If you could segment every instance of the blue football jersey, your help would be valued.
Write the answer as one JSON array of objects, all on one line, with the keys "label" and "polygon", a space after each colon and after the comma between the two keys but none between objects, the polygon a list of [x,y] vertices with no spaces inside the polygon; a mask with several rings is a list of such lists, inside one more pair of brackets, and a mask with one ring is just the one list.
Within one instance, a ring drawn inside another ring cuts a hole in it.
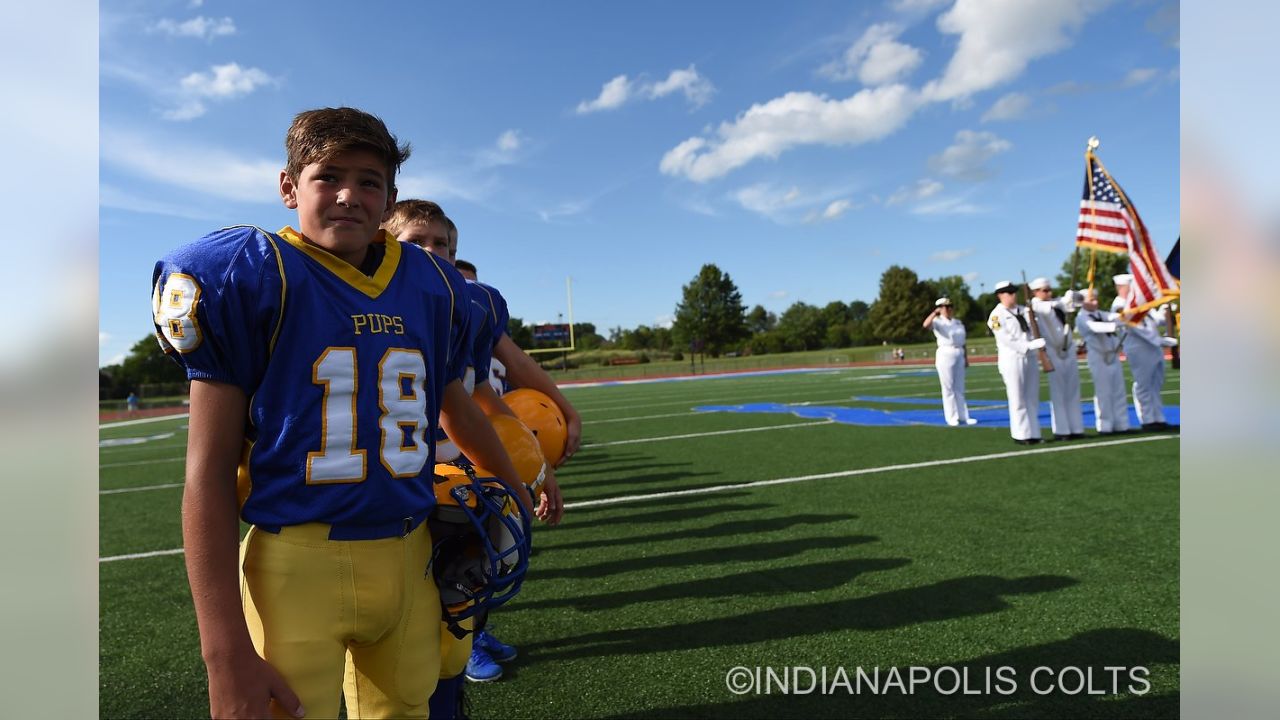
[{"label": "blue football jersey", "polygon": [[[469,337],[466,344],[468,351],[467,368],[464,375],[464,386],[469,396],[473,391],[477,382],[487,382],[489,376],[493,349],[501,335],[493,330],[498,326],[505,332],[508,313],[506,303],[496,289],[467,279],[465,288],[470,312]],[[441,429],[436,435],[437,449],[437,461],[442,462],[451,462],[463,456],[460,450]]]},{"label": "blue football jersey", "polygon": [[465,281],[453,268],[423,252],[402,252],[403,245],[383,232],[378,240],[386,247],[378,269],[369,277],[323,250],[308,244],[289,227],[274,235],[256,227],[238,226],[217,231],[168,255],[155,266],[153,306],[157,335],[165,349],[185,367],[188,377],[236,384],[250,400],[245,426],[246,450],[239,469],[250,485],[240,513],[244,521],[269,528],[312,522],[360,526],[381,524],[428,512],[435,502],[431,479],[441,400],[445,384],[462,377],[468,352],[470,312]]}]

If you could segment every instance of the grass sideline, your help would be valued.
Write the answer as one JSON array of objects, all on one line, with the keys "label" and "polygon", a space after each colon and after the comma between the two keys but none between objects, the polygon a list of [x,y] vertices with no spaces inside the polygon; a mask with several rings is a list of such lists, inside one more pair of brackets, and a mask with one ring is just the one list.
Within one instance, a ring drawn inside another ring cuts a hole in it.
[{"label": "grass sideline", "polygon": [[[570,508],[562,527],[537,529],[531,574],[520,597],[494,614],[495,633],[521,650],[500,683],[467,687],[474,717],[1168,717],[1178,713],[1178,438],[1137,435],[1124,444],[1069,443],[1022,450],[1009,441],[1007,427],[853,426],[780,415],[693,413],[694,406],[769,401],[920,409],[937,403],[937,381],[928,368],[849,368],[816,372],[656,384],[565,388],[583,415],[586,447],[559,473]],[[181,554],[100,563],[100,713],[102,717],[206,717],[205,679]],[[100,557],[178,549],[184,419],[101,429],[101,489],[100,502]],[[956,668],[979,680],[987,667],[1016,670],[1017,692],[984,694],[734,695],[725,686],[731,667]],[[1080,668],[1105,685],[1109,666],[1148,668],[1151,691],[1143,695],[1037,694],[1029,683],[1037,667]],[[968,385],[972,399],[1003,400],[1004,393],[994,366],[971,367]],[[932,462],[937,465],[751,487],[747,483]],[[592,504],[635,495],[699,490],[738,485],[696,495],[670,495],[614,504]],[[1165,401],[1177,405],[1180,373],[1170,371]],[[894,396],[904,403],[856,402],[854,397]],[[1002,457],[959,463],[954,460],[992,454]]]}]

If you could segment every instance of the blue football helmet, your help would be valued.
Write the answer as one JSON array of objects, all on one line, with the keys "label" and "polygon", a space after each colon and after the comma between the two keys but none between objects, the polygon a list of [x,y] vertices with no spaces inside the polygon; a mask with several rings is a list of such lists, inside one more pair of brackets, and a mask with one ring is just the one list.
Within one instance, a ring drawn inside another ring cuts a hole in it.
[{"label": "blue football helmet", "polygon": [[436,507],[428,521],[433,543],[432,557],[429,568],[438,587],[442,608],[442,618],[452,634],[461,639],[472,630],[461,627],[460,622],[501,605],[518,594],[526,572],[530,553],[531,519],[515,495],[487,471],[470,466],[439,464],[435,469]]}]

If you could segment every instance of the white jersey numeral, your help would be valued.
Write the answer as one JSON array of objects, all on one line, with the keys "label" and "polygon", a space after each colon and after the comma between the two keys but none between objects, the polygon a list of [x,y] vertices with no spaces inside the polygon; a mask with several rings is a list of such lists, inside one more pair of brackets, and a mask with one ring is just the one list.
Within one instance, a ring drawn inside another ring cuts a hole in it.
[{"label": "white jersey numeral", "polygon": [[158,283],[153,290],[153,310],[154,322],[160,329],[165,340],[180,353],[188,353],[196,349],[202,341],[201,330],[196,318],[196,308],[201,295],[201,288],[192,276],[181,273],[171,273],[166,279],[162,288]]},{"label": "white jersey numeral", "polygon": [[[321,442],[320,450],[307,453],[306,483],[313,484],[362,482],[367,476],[367,451],[357,447],[356,395],[358,387],[356,349],[348,347],[330,347],[325,350],[313,365],[312,383],[323,386]],[[428,443],[425,388],[426,368],[423,356],[416,350],[392,348],[386,351],[378,366],[378,383],[381,433],[380,462],[395,478],[416,477],[426,464],[430,450]]]}]

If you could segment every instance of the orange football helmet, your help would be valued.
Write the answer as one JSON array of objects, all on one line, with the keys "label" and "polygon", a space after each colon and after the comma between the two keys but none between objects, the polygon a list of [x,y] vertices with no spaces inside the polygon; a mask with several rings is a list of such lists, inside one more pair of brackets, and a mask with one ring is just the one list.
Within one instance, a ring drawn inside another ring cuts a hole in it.
[{"label": "orange football helmet", "polygon": [[544,393],[530,388],[519,388],[501,396],[502,400],[533,433],[542,447],[543,455],[550,464],[554,465],[559,462],[563,455],[567,444],[567,425],[563,414],[558,406]]}]

